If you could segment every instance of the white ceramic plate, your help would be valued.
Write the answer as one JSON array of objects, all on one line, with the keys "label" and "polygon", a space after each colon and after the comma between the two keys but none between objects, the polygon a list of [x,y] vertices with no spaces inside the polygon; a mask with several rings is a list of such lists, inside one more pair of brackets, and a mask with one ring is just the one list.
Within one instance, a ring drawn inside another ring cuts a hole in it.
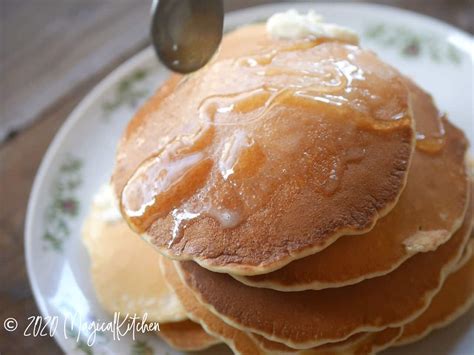
[{"label": "white ceramic plate", "polygon": [[[55,338],[65,353],[107,354],[176,354],[155,336],[146,336],[134,340],[127,336],[115,342],[110,333],[100,333],[91,349],[86,346],[88,330],[79,332],[79,342],[70,337],[79,331],[71,331],[67,339],[63,331],[63,322],[71,320],[71,315],[77,315],[72,321],[77,325],[82,322],[110,319],[97,302],[89,277],[89,260],[80,240],[81,225],[95,192],[110,176],[116,143],[127,122],[132,116],[138,105],[159,86],[169,74],[157,61],[151,49],[146,49],[123,64],[95,88],[72,113],[55,138],[43,160],[35,181],[28,206],[25,241],[28,271],[35,298],[43,316],[58,316],[59,323]],[[313,9],[325,16],[328,21],[352,27],[361,34],[363,45],[374,50],[384,59],[412,78],[433,94],[440,108],[447,112],[451,120],[464,129],[471,141],[474,141],[473,122],[473,41],[471,36],[439,21],[409,12],[387,7],[361,4],[296,4],[292,3],[262,6],[231,13],[226,18],[226,29],[243,24],[263,20],[275,12],[293,8],[303,11]],[[407,347],[390,350],[390,354],[465,354],[474,348],[474,314],[468,314],[448,328],[436,332],[423,341]],[[212,353],[226,353],[225,348],[216,348]]]}]

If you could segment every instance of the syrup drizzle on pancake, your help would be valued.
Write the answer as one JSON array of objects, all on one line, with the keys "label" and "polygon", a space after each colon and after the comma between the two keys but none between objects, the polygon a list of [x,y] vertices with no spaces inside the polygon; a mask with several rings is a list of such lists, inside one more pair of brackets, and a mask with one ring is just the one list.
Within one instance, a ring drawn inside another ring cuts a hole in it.
[{"label": "syrup drizzle on pancake", "polygon": [[448,120],[446,116],[441,114],[437,108],[431,95],[426,92],[412,82],[411,80],[407,79],[406,83],[411,92],[411,98],[413,114],[414,117],[418,117],[416,128],[416,148],[420,151],[433,154],[441,152],[445,146],[446,142],[446,133],[443,120]]},{"label": "syrup drizzle on pancake", "polygon": [[438,132],[429,136],[419,132],[417,132],[416,137],[416,148],[421,151],[428,153],[438,153],[442,150],[446,143],[446,134],[442,119],[438,119]]},{"label": "syrup drizzle on pancake", "polygon": [[[209,96],[202,101],[198,109],[195,132],[174,138],[159,152],[142,163],[128,181],[122,192],[121,208],[130,225],[139,233],[145,232],[153,222],[170,214],[174,217],[171,245],[179,239],[187,224],[198,218],[211,217],[223,228],[233,228],[270,201],[283,182],[292,182],[296,190],[310,189],[330,197],[338,188],[348,164],[358,164],[365,156],[364,142],[359,142],[348,149],[334,149],[333,137],[325,136],[320,127],[326,124],[321,117],[329,115],[333,120],[349,120],[360,129],[385,130],[410,124],[410,110],[406,103],[402,80],[389,70],[381,75],[372,73],[370,58],[356,46],[346,45],[331,53],[325,49],[314,55],[300,56],[302,52],[315,50],[318,45],[328,41],[304,39],[285,48],[234,60],[234,69],[239,72],[248,89],[237,93]],[[274,136],[273,142],[263,146],[251,129],[239,129],[258,121],[265,120],[270,111],[307,108],[313,113],[297,122],[280,119],[264,122],[261,134]],[[394,98],[394,90],[383,90],[387,83],[398,89]],[[231,129],[233,134],[223,135],[219,132]],[[337,137],[341,142],[345,137]]]}]

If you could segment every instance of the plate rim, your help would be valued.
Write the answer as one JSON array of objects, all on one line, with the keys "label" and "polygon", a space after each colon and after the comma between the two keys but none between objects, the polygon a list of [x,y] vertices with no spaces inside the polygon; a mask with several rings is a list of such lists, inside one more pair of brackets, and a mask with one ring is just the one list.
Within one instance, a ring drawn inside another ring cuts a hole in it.
[{"label": "plate rim", "polygon": [[[40,291],[37,278],[32,265],[33,249],[31,244],[35,233],[33,227],[39,195],[47,174],[64,141],[77,122],[83,117],[83,113],[102,95],[124,76],[138,66],[146,61],[148,57],[154,55],[153,48],[149,46],[123,60],[118,66],[100,80],[80,101],[68,115],[54,136],[41,160],[39,167],[36,172],[28,200],[24,225],[24,253],[29,285],[32,291],[33,297],[41,316],[49,315],[45,299]],[[356,8],[362,11],[378,11],[389,12],[419,20],[429,27],[436,27],[456,33],[466,41],[451,43],[464,52],[469,53],[474,60],[474,36],[467,32],[441,20],[413,11],[382,4],[340,2],[336,3],[326,2],[317,3],[311,2],[282,2],[258,5],[229,12],[225,16],[225,26],[241,25],[240,17],[250,16],[261,11],[278,11],[293,8],[301,8],[309,6],[335,8],[345,8],[349,7]],[[56,343],[66,353],[70,350],[65,340],[55,334],[53,337]],[[160,62],[161,70],[168,71]]]}]

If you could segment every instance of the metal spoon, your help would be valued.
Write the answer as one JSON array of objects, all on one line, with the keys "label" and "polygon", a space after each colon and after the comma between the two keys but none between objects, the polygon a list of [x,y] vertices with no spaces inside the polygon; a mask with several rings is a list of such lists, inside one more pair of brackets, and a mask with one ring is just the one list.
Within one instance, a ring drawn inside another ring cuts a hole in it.
[{"label": "metal spoon", "polygon": [[152,42],[158,57],[163,64],[173,71],[181,73],[189,73],[197,70],[208,62],[218,47],[222,38],[224,13],[222,0],[154,0],[152,7],[152,21],[151,32]]}]

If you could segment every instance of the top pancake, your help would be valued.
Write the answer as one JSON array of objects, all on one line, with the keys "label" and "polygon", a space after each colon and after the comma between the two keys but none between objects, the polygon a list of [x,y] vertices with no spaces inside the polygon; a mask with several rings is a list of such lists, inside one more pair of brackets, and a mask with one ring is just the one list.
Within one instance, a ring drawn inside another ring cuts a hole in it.
[{"label": "top pancake", "polygon": [[238,30],[225,37],[219,53],[211,64],[180,82],[175,77],[143,107],[129,125],[119,145],[113,181],[116,193],[122,200],[122,212],[131,227],[145,235],[164,255],[181,260],[192,259],[210,270],[245,275],[266,273],[324,248],[342,235],[366,233],[378,218],[391,211],[403,189],[414,144],[413,123],[408,89],[399,73],[379,60],[374,54],[349,44],[320,40],[274,40],[267,36],[263,26],[255,25]]},{"label": "top pancake", "polygon": [[389,214],[378,221],[375,227],[368,233],[355,237],[342,237],[329,247],[318,253],[293,262],[283,268],[268,274],[246,277],[236,277],[242,282],[252,286],[269,288],[286,291],[293,291],[343,286],[392,271],[404,261],[417,253],[433,250],[448,240],[455,230],[461,225],[467,204],[468,190],[468,178],[465,166],[465,153],[468,145],[463,133],[439,115],[431,97],[411,82],[407,82],[411,88],[418,140],[409,171],[407,184],[397,204]]},{"label": "top pancake", "polygon": [[184,311],[173,290],[169,288],[161,273],[160,269],[156,267],[160,255],[149,245],[133,232],[117,213],[118,219],[113,220],[104,218],[114,206],[103,206],[113,202],[107,200],[107,189],[105,186],[101,195],[105,194],[105,204],[96,200],[93,205],[90,214],[86,220],[83,229],[83,241],[89,254],[91,266],[91,276],[97,297],[103,307],[110,313],[119,312],[123,315],[135,314],[143,319],[146,313],[146,320],[160,323],[181,321],[187,318]]}]

